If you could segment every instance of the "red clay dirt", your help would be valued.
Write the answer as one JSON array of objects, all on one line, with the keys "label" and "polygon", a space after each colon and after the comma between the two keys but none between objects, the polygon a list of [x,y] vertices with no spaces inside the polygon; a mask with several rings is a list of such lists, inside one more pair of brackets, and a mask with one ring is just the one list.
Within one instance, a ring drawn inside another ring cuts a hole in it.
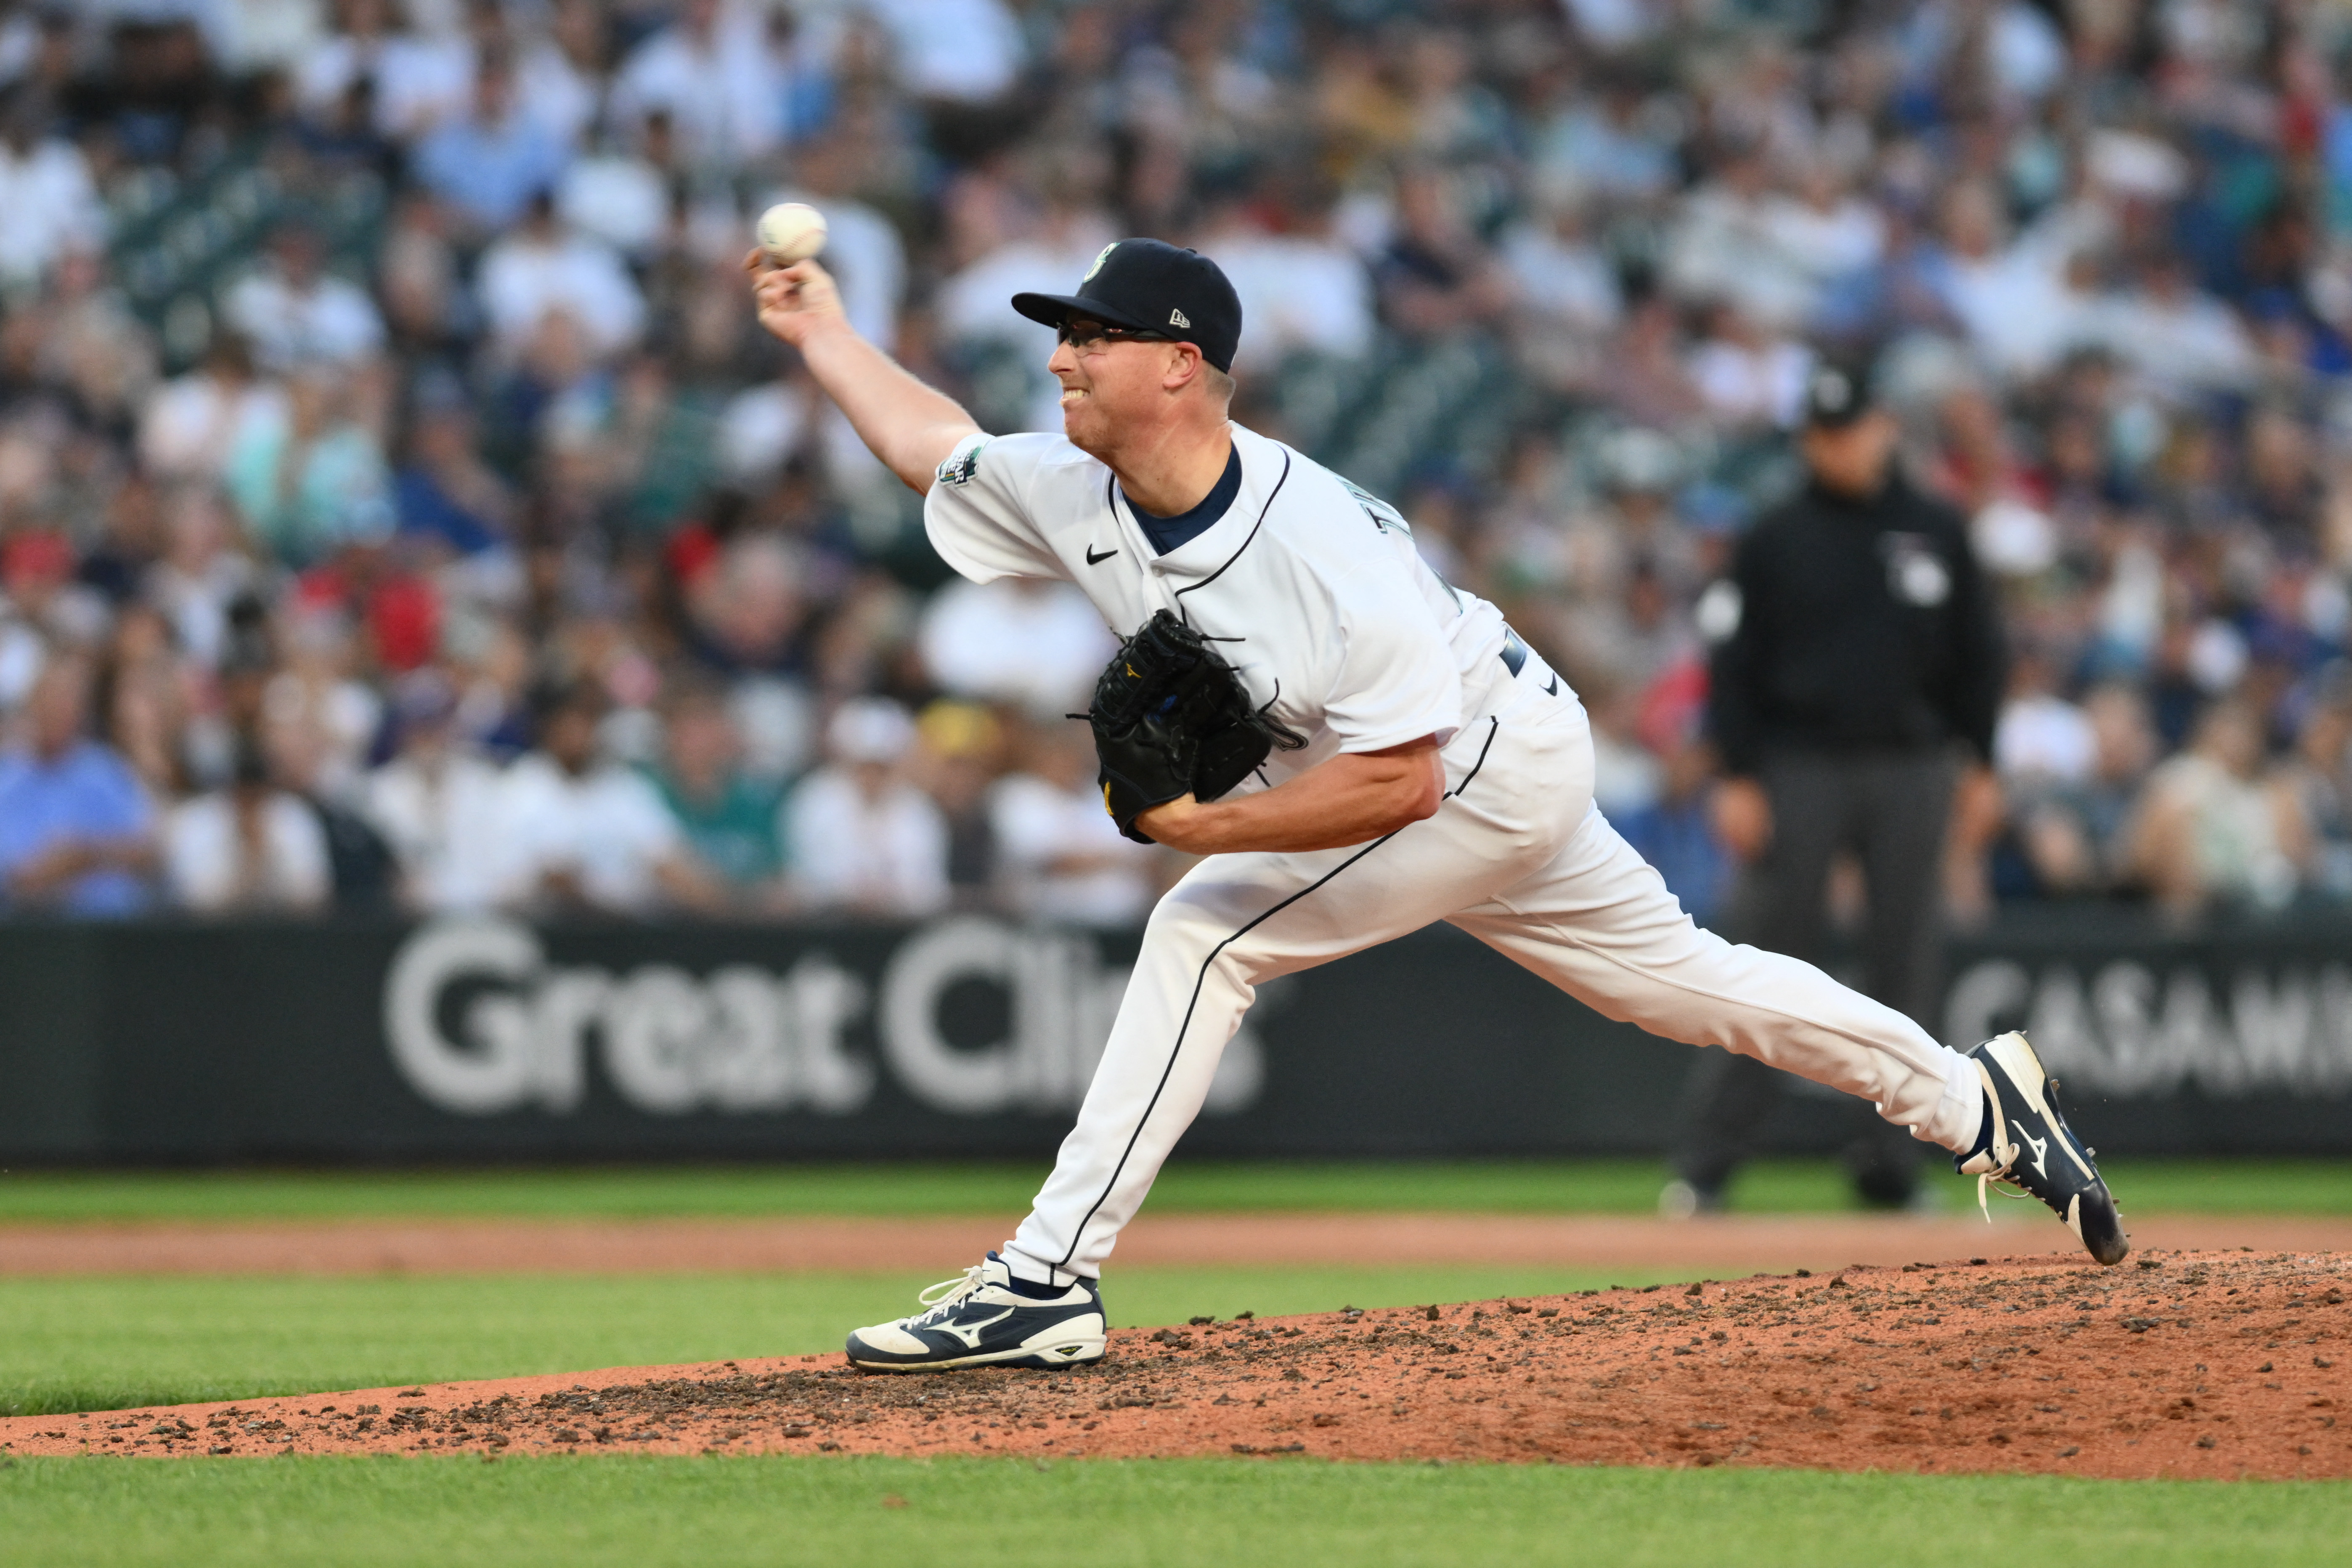
[{"label": "red clay dirt", "polygon": [[[108,1273],[286,1273],[316,1274],[888,1269],[944,1273],[1003,1242],[1014,1216],[995,1217],[578,1220],[563,1219],[350,1219],[237,1223],[39,1224],[0,1226],[0,1276]],[[2018,1205],[1990,1228],[1975,1214],[1935,1218],[1861,1215],[1720,1216],[1675,1225],[1647,1216],[1363,1213],[1142,1215],[1119,1239],[1117,1267],[1460,1265],[1720,1272],[1879,1264],[2046,1246],[2058,1235],[2039,1205]],[[2352,1252],[2352,1218],[2323,1216],[2133,1216],[2134,1243],[2144,1248],[2253,1247],[2258,1251]]]},{"label": "red clay dirt", "polygon": [[1187,1455],[1803,1468],[1938,1472],[2029,1471],[2105,1477],[2337,1479],[2351,1477],[2352,1256],[2238,1251],[2147,1252],[2112,1271],[2062,1255],[1925,1264],[1445,1307],[1392,1309],[1115,1331],[1107,1363],[1087,1370],[867,1376],[834,1355],[593,1373],[88,1415],[0,1419],[0,1447],[13,1453],[183,1456],[342,1452],[787,1452],[1123,1457]]}]

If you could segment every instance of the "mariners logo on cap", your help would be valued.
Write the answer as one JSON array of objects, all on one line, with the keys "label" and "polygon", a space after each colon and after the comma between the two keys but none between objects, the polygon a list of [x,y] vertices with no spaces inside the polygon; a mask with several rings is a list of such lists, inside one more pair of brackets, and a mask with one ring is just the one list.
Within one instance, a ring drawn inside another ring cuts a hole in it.
[{"label": "mariners logo on cap", "polygon": [[1118,242],[1114,242],[1104,247],[1098,253],[1082,278],[1081,284],[1092,280],[1100,270],[1106,261],[1118,247]]}]

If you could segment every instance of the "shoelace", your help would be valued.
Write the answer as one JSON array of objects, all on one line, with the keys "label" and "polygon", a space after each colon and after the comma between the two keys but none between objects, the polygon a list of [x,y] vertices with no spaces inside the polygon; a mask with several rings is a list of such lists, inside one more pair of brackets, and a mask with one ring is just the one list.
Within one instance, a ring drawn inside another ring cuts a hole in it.
[{"label": "shoelace", "polygon": [[2006,1129],[2006,1121],[1997,1123],[1991,1136],[1990,1152],[1995,1156],[1997,1163],[1991,1169],[1979,1174],[1978,1194],[1979,1208],[1990,1226],[1991,1222],[1987,1194],[1995,1183],[2002,1184],[2000,1189],[2005,1197],[2021,1198],[2032,1195],[2007,1180],[2024,1149],[2021,1142],[2011,1142],[2004,1146],[2002,1135]]},{"label": "shoelace", "polygon": [[985,1263],[969,1268],[960,1279],[940,1281],[919,1293],[919,1300],[928,1310],[918,1315],[914,1321],[924,1321],[940,1318],[978,1290],[982,1285],[981,1278]]},{"label": "shoelace", "polygon": [[[2000,1170],[1980,1173],[1979,1179],[1979,1200],[1980,1209],[1988,1222],[1991,1224],[1988,1198],[1989,1191],[1998,1190],[2005,1198],[2031,1200],[2035,1196],[2032,1193],[2012,1185],[2007,1181],[2010,1166],[2005,1164]],[[1996,1188],[1992,1184],[2001,1184]],[[2011,1164],[2014,1163],[2013,1154]]]}]

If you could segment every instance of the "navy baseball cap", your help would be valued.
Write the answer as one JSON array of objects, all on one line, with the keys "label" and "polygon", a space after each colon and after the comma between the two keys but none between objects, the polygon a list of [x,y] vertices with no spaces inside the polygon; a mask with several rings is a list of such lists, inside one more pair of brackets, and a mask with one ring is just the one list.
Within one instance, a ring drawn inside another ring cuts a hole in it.
[{"label": "navy baseball cap", "polygon": [[1152,238],[1127,238],[1113,243],[1099,253],[1074,295],[1018,292],[1010,302],[1027,319],[1057,328],[1074,317],[1085,317],[1111,326],[1193,344],[1211,365],[1230,374],[1243,322],[1239,299],[1228,279],[1213,261],[1197,252]]}]

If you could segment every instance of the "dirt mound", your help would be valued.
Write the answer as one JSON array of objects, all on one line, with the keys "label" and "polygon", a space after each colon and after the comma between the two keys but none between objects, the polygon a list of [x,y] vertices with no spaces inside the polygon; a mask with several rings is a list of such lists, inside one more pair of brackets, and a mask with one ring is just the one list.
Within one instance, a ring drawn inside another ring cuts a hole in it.
[{"label": "dirt mound", "polygon": [[1072,1457],[1200,1454],[1953,1471],[2044,1471],[2108,1477],[2352,1478],[2352,1426],[2337,1425],[2352,1394],[2352,1258],[2341,1254],[2153,1253],[2105,1272],[2066,1257],[1978,1259],[1446,1307],[1393,1309],[1117,1331],[1108,1361],[1091,1370],[862,1376],[831,1356],[604,1373],[0,1422],[0,1445],[17,1454],[247,1455],[338,1451],[1008,1453]]}]

